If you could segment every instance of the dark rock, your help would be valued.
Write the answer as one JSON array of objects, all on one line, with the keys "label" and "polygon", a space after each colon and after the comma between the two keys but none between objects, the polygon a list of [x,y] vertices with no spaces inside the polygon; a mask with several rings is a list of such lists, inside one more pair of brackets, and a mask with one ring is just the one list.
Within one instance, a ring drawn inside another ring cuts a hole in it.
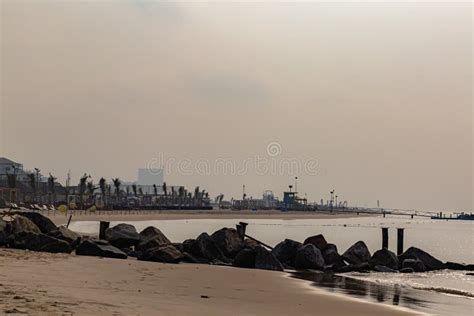
[{"label": "dark rock", "polygon": [[78,243],[78,241],[82,237],[78,234],[70,230],[64,226],[58,226],[56,230],[51,231],[48,235],[64,241],[68,242],[69,244]]},{"label": "dark rock", "polygon": [[327,243],[323,235],[321,234],[313,236],[307,238],[304,242],[304,245],[311,244],[312,244],[318,248],[321,251],[326,247]]},{"label": "dark rock", "polygon": [[223,228],[213,233],[211,237],[214,242],[226,257],[230,258],[234,258],[237,254],[244,246],[244,242],[240,237],[236,229],[230,228]]},{"label": "dark rock", "polygon": [[369,263],[371,267],[380,266],[384,266],[389,268],[393,270],[398,270],[399,268],[399,262],[398,258],[394,253],[389,250],[385,248],[384,248],[375,252],[369,261]]},{"label": "dark rock", "polygon": [[255,268],[256,251],[256,247],[255,249],[244,248],[246,249],[241,250],[236,256],[233,262],[234,267],[247,268]]},{"label": "dark rock", "polygon": [[153,248],[169,245],[172,243],[160,230],[155,227],[150,226],[143,230],[139,235],[140,240],[136,246],[136,250],[143,251]]},{"label": "dark rock", "polygon": [[320,250],[314,245],[314,244],[310,243],[303,246],[297,250],[295,261],[295,268],[300,269],[311,269],[322,270],[324,266],[325,262]]},{"label": "dark rock", "polygon": [[285,239],[285,240],[281,242],[274,247],[272,251],[272,253],[281,263],[286,264],[290,266],[294,266],[295,264],[295,260],[297,251],[302,245],[301,243],[290,239]]},{"label": "dark rock", "polygon": [[158,248],[149,249],[143,252],[141,256],[138,257],[138,260],[147,261],[159,262],[168,263],[179,263],[184,257],[182,253],[170,244],[170,245],[163,246]]},{"label": "dark rock", "polygon": [[126,259],[128,257],[124,252],[110,244],[107,240],[85,240],[77,247],[76,252],[77,255],[88,256],[109,257],[108,258]]},{"label": "dark rock", "polygon": [[244,246],[242,247],[250,249],[256,249],[259,245],[260,247],[259,243],[254,240],[246,238],[245,240],[244,238]]},{"label": "dark rock", "polygon": [[342,267],[346,265],[341,255],[338,253],[337,246],[333,244],[327,244],[322,253],[324,260],[326,266],[330,267],[330,269],[336,269]]},{"label": "dark rock", "polygon": [[22,231],[17,233],[11,234],[8,238],[7,242],[9,247],[19,249],[26,249],[34,251],[38,251],[54,253],[71,253],[72,249],[70,245],[66,242],[44,234],[40,233],[36,233],[28,231]]},{"label": "dark rock", "polygon": [[406,268],[399,269],[401,270],[398,272],[403,273],[414,273],[415,271],[414,272],[413,268],[408,267]]},{"label": "dark rock", "polygon": [[435,258],[426,252],[418,248],[414,247],[411,247],[403,253],[398,259],[402,262],[407,259],[417,259],[421,261],[425,266],[427,270],[428,271],[444,269],[444,264],[439,260]]},{"label": "dark rock", "polygon": [[451,262],[447,262],[446,261],[445,266],[446,269],[455,270],[474,271],[474,265],[470,264],[469,265],[457,263]]},{"label": "dark rock", "polygon": [[173,246],[181,252],[183,252],[183,247],[182,243],[172,243]]},{"label": "dark rock", "polygon": [[118,248],[126,248],[134,246],[140,241],[140,237],[133,225],[125,224],[119,224],[115,226],[110,228],[105,231],[105,238],[109,243]]},{"label": "dark rock", "polygon": [[347,262],[352,265],[356,265],[368,262],[371,258],[371,254],[366,245],[363,241],[359,241],[353,245],[347,250],[343,253],[342,258]]},{"label": "dark rock", "polygon": [[398,271],[382,265],[375,265],[373,268],[374,271],[378,272],[389,273],[393,273],[398,272]]},{"label": "dark rock", "polygon": [[371,268],[368,262],[364,262],[364,263],[357,264],[353,265],[354,264],[347,265],[343,267],[336,269],[336,272],[344,273],[349,272],[369,272]]},{"label": "dark rock", "polygon": [[0,219],[0,246],[4,246],[5,245],[7,241],[8,231],[8,227],[7,222],[5,222],[1,217]]},{"label": "dark rock", "polygon": [[182,252],[183,256],[182,262],[200,264],[207,264],[211,262],[207,259],[196,257],[187,252]]},{"label": "dark rock", "polygon": [[228,260],[220,249],[215,243],[213,239],[206,233],[201,233],[195,241],[190,240],[183,242],[183,250],[197,257],[208,259],[210,262],[216,259],[224,262],[228,262]]},{"label": "dark rock", "polygon": [[11,223],[11,233],[13,234],[23,232],[30,232],[40,234],[41,230],[29,219],[23,216],[17,215],[15,215],[13,220]]},{"label": "dark rock", "polygon": [[274,255],[269,251],[261,246],[260,246],[255,249],[256,254],[255,259],[255,268],[260,269],[267,270],[282,271],[284,270],[282,265]]},{"label": "dark rock", "polygon": [[35,224],[40,230],[43,234],[47,234],[57,229],[56,225],[47,217],[41,214],[42,213],[32,212],[19,212],[16,214],[18,214],[27,218]]},{"label": "dark rock", "polygon": [[402,264],[402,268],[409,268],[413,269],[414,272],[425,272],[426,270],[426,268],[422,261],[421,261],[417,259],[405,259]]}]

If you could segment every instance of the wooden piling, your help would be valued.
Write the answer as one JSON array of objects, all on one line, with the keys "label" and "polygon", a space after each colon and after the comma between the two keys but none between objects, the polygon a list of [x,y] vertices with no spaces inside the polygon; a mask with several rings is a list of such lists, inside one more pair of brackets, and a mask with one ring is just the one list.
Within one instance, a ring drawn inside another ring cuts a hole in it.
[{"label": "wooden piling", "polygon": [[398,228],[397,231],[397,254],[398,256],[402,254],[403,253],[404,245],[404,228]]},{"label": "wooden piling", "polygon": [[388,249],[388,227],[382,227],[382,249],[384,248]]},{"label": "wooden piling", "polygon": [[72,213],[69,217],[66,227],[67,229],[69,227],[72,217]]},{"label": "wooden piling", "polygon": [[105,239],[105,232],[110,226],[110,222],[104,221],[100,221],[99,240],[100,239]]}]

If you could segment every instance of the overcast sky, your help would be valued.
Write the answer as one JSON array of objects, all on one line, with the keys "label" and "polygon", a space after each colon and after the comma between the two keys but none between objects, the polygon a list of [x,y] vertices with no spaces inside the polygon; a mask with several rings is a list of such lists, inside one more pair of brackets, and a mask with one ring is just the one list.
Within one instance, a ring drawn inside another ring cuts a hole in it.
[{"label": "overcast sky", "polygon": [[[472,36],[472,3],[263,3],[168,3],[132,0],[114,1],[23,1],[1,0],[1,111],[0,154],[22,163],[28,168],[38,167],[46,174],[50,171],[63,181],[70,168],[75,183],[83,172],[90,173],[97,181],[101,176],[134,181],[138,167],[156,166],[159,158],[188,165],[184,172],[175,166],[165,177],[169,185],[201,186],[213,195],[224,193],[228,199],[241,197],[243,183],[249,196],[260,197],[264,190],[273,190],[279,197],[298,175],[298,190],[312,200],[328,199],[330,190],[335,188],[341,200],[348,200],[350,204],[375,206],[378,198],[384,207],[413,208],[435,210],[472,210],[473,183]],[[257,157],[266,158],[268,164],[291,159],[303,165],[309,161],[317,163],[315,168],[293,172],[256,172],[255,167],[236,174],[212,171],[216,161],[232,161],[238,169]],[[201,172],[203,162],[210,165],[211,173]],[[267,148],[272,142],[277,151],[269,154]]]}]

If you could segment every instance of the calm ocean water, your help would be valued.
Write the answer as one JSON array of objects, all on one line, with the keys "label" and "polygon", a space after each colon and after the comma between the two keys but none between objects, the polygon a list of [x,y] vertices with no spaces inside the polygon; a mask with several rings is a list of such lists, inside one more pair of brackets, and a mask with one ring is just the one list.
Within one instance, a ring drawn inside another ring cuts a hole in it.
[{"label": "calm ocean water", "polygon": [[[309,236],[322,233],[328,242],[337,244],[340,254],[358,240],[363,240],[372,252],[381,248],[381,227],[389,227],[389,248],[396,253],[396,228],[405,228],[405,248],[413,246],[423,249],[443,261],[452,261],[462,263],[474,263],[474,221],[441,221],[418,217],[413,218],[397,216],[378,216],[335,219],[303,219],[291,220],[259,219],[247,219],[242,221],[249,222],[246,233],[270,245],[274,245],[286,238],[302,241]],[[336,291],[362,298],[390,304],[399,305],[438,315],[471,315],[474,311],[474,276],[469,276],[463,271],[441,271],[437,272],[408,274],[359,273],[322,277],[320,273],[300,274],[294,276],[311,281],[316,285],[332,291]],[[156,226],[174,242],[181,242],[187,239],[196,237],[203,232],[211,233],[223,227],[234,227],[240,220],[218,219],[192,219],[188,220],[163,220],[130,222],[140,231],[148,226]],[[72,222],[70,228],[83,233],[98,234],[99,222],[80,222]],[[112,226],[120,222],[111,222]]]}]

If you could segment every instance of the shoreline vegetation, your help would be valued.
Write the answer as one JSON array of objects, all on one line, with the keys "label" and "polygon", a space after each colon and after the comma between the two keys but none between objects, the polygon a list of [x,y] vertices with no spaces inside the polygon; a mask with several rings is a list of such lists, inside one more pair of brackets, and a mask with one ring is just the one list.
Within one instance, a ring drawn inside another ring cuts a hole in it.
[{"label": "shoreline vegetation", "polygon": [[[156,227],[147,227],[139,233],[133,225],[124,223],[102,228],[98,236],[83,236],[57,224],[69,216],[55,214],[50,218],[35,211],[6,211],[0,220],[0,246],[6,247],[0,251],[1,265],[9,268],[9,273],[1,275],[0,282],[5,289],[5,294],[18,302],[17,307],[7,299],[0,302],[0,306],[7,313],[20,313],[37,311],[52,312],[96,313],[100,312],[126,314],[140,310],[140,314],[152,314],[158,312],[165,314],[218,314],[230,310],[239,314],[285,315],[299,311],[302,315],[317,311],[334,315],[397,314],[403,311],[354,301],[318,291],[313,293],[296,281],[290,281],[284,271],[293,270],[317,270],[326,273],[364,271],[412,273],[444,269],[472,270],[473,266],[442,262],[420,249],[412,247],[399,256],[384,248],[371,254],[363,241],[358,241],[340,255],[337,246],[326,241],[323,235],[308,236],[304,242],[285,239],[272,248],[245,234],[245,223],[241,223],[236,228],[223,228],[209,235],[205,231],[195,238],[174,244]],[[143,214],[85,215],[79,213],[78,217],[105,217],[108,221],[116,216],[119,221],[129,221],[132,216],[146,218],[151,214]],[[189,214],[177,214],[168,211],[157,215],[164,219],[180,215],[189,218]],[[28,276],[23,283],[16,283],[17,275]],[[209,216],[230,216],[215,212],[204,212]],[[238,213],[236,218],[254,215]],[[292,219],[298,214],[284,214]],[[130,292],[138,295],[131,301]],[[325,214],[333,218],[339,214]]]}]

